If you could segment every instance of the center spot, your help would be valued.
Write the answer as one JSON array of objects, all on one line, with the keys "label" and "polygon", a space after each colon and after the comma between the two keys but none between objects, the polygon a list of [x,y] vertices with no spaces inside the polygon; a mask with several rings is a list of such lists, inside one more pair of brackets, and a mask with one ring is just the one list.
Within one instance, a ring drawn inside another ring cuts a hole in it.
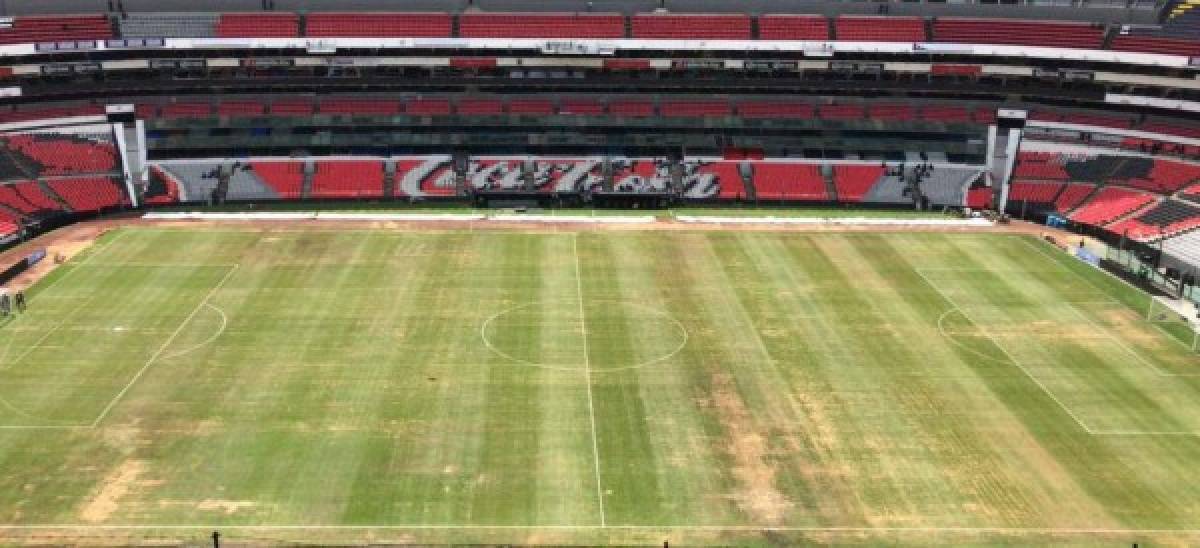
[{"label": "center spot", "polygon": [[643,367],[663,362],[678,353],[687,344],[688,334],[686,328],[668,312],[660,308],[623,300],[593,300],[584,303],[582,316],[578,300],[560,300],[529,302],[502,311],[486,319],[481,329],[482,342],[494,353],[513,363],[553,369],[607,371]]}]

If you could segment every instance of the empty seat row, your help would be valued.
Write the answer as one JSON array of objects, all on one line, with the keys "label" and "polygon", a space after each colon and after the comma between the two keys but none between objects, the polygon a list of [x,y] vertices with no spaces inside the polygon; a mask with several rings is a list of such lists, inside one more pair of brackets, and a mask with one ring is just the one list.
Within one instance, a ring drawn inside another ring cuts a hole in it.
[{"label": "empty seat row", "polygon": [[1063,47],[1090,49],[1098,49],[1102,46],[1106,28],[1101,24],[1066,22],[1050,22],[1001,19],[984,19],[940,17],[934,20],[932,27],[934,41],[941,42],[973,43]]},{"label": "empty seat row", "polygon": [[1073,220],[1080,223],[1098,226],[1106,225],[1120,217],[1133,212],[1155,201],[1153,195],[1134,190],[1111,186],[1102,188],[1083,204],[1074,210],[1069,216]]}]

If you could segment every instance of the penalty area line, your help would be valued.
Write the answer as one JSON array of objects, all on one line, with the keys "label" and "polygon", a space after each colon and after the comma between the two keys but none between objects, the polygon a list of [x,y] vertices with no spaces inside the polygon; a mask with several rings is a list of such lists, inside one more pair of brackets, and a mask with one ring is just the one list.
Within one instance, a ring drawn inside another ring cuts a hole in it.
[{"label": "penalty area line", "polygon": [[224,285],[238,268],[240,264],[233,264],[217,284],[212,288],[147,361],[135,375],[107,405],[91,424],[92,429],[97,427],[108,415],[111,411],[124,397],[127,393],[173,342],[183,330],[209,301]]}]

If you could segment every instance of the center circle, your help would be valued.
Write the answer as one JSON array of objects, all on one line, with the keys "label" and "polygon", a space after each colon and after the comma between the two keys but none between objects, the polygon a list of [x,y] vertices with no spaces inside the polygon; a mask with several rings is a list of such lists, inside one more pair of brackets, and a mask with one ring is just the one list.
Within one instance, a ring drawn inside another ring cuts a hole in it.
[{"label": "center circle", "polygon": [[485,320],[479,329],[483,344],[493,353],[515,364],[558,370],[616,371],[644,367],[662,362],[678,354],[689,341],[687,328],[666,310],[626,300],[592,300],[581,304],[577,299],[526,302],[498,312]]}]

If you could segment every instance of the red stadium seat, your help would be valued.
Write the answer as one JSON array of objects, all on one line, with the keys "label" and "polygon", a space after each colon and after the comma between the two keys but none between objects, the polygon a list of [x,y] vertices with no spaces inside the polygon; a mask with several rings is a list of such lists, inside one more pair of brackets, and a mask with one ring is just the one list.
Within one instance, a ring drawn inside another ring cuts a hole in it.
[{"label": "red stadium seat", "polygon": [[282,161],[278,162],[251,162],[250,166],[260,179],[273,189],[280,198],[287,199],[297,199],[301,197],[304,177],[302,163],[293,161]]},{"label": "red stadium seat", "polygon": [[0,29],[0,44],[101,40],[113,37],[112,28],[106,16],[101,14],[95,15],[65,16],[35,16],[14,18],[11,28]]},{"label": "red stadium seat", "polygon": [[460,36],[474,38],[624,38],[624,19],[620,14],[566,13],[465,13],[459,17]]},{"label": "red stadium seat", "polygon": [[299,17],[293,13],[225,13],[220,15],[216,28],[217,37],[226,38],[259,38],[282,37],[297,37],[299,30]]},{"label": "red stadium seat", "polygon": [[670,39],[715,39],[746,40],[751,38],[751,20],[749,16],[744,14],[701,15],[684,14],[637,14],[631,20],[633,38]]},{"label": "red stadium seat", "polygon": [[835,19],[836,40],[849,41],[889,42],[926,42],[924,21],[918,17],[886,17],[864,16],[840,16]]},{"label": "red stadium seat", "polygon": [[884,168],[880,166],[864,165],[834,165],[834,181],[839,201],[850,202],[857,202],[862,201],[873,186],[884,175]]},{"label": "red stadium seat", "polygon": [[804,40],[823,41],[829,39],[829,32],[828,19],[820,15],[776,15],[770,14],[759,17],[759,28],[760,38],[764,40]]},{"label": "red stadium seat", "polygon": [[80,178],[52,179],[47,181],[47,185],[60,197],[65,201],[72,210],[78,212],[97,211],[129,203],[116,179],[106,177],[82,177]]},{"label": "red stadium seat", "polygon": [[384,176],[384,169],[382,160],[331,160],[316,162],[312,182],[310,198],[352,198],[379,197],[383,196]]},{"label": "red stadium seat", "polygon": [[1093,49],[1099,49],[1102,45],[1105,33],[1103,25],[1089,23],[1029,21],[1006,19],[987,19],[939,17],[933,23],[933,41],[982,44],[1020,45]]},{"label": "red stadium seat", "polygon": [[452,16],[446,13],[314,13],[306,16],[305,35],[313,37],[450,37],[452,28]]}]

